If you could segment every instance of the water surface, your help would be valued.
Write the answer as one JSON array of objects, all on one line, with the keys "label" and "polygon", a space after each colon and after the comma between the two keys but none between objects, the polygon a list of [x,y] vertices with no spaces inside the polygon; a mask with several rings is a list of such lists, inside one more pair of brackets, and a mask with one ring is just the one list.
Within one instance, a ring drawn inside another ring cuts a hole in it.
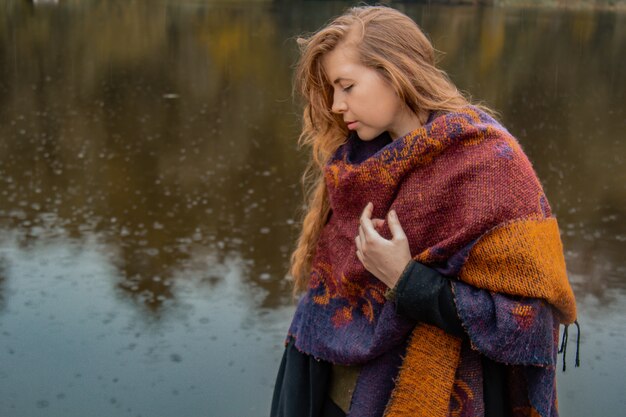
[{"label": "water surface", "polygon": [[[150,416],[266,416],[284,337],[293,309],[285,276],[297,229],[302,193],[298,182],[308,156],[296,146],[299,125],[298,104],[291,99],[291,70],[296,56],[295,35],[314,30],[346,7],[347,3],[327,2],[227,4],[197,1],[64,1],[44,7],[13,0],[0,5],[0,416],[62,416],[109,415]],[[626,405],[623,387],[626,298],[626,243],[625,96],[626,19],[623,14],[605,12],[397,5],[424,27],[443,56],[442,64],[460,87],[499,111],[506,126],[519,139],[538,172],[560,223],[570,277],[577,297],[583,330],[581,340],[582,368],[573,368],[573,343],[569,351],[568,371],[558,375],[562,416],[616,416]]]}]

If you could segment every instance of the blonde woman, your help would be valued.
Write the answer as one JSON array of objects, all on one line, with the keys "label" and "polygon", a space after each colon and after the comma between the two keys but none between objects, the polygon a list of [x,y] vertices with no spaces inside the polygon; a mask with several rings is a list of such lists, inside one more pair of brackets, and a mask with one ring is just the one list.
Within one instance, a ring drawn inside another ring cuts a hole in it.
[{"label": "blonde woman", "polygon": [[305,104],[301,142],[312,147],[311,167],[305,178],[312,185],[297,247],[292,256],[291,271],[300,300],[287,336],[270,412],[272,417],[477,416],[557,416],[555,373],[559,323],[573,323],[576,317],[574,296],[567,279],[558,228],[540,184],[520,145],[484,106],[471,105],[436,64],[433,47],[417,25],[405,15],[388,7],[354,7],[308,38],[300,40],[301,54],[295,79]]}]

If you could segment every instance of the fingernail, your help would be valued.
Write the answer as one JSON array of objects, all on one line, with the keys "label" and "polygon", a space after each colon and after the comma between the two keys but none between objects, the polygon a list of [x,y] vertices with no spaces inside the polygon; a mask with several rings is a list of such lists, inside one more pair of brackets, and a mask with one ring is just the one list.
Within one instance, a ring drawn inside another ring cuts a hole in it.
[{"label": "fingernail", "polygon": [[391,212],[390,212],[392,216],[392,217],[397,218],[397,212],[396,214],[395,210],[391,210]]}]

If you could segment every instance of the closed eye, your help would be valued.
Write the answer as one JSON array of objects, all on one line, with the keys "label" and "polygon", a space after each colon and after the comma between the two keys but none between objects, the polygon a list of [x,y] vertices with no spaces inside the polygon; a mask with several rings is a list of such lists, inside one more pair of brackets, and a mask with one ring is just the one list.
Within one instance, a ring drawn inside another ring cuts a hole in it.
[{"label": "closed eye", "polygon": [[342,90],[345,92],[347,92],[351,90],[353,86],[354,85],[350,85],[348,86],[343,88]]}]

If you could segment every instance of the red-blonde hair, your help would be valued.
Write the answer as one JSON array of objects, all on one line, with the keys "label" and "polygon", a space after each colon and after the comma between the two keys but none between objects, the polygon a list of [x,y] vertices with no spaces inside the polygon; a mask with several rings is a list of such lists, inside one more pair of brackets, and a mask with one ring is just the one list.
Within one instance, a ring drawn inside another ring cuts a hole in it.
[{"label": "red-blonde hair", "polygon": [[397,10],[382,6],[353,7],[309,37],[298,39],[301,54],[295,72],[294,90],[304,99],[303,126],[299,141],[300,146],[309,145],[313,149],[310,162],[302,178],[307,203],[296,248],[291,257],[290,273],[294,279],[294,296],[306,289],[318,239],[330,212],[328,197],[323,175],[323,168],[333,154],[346,140],[348,131],[340,115],[332,113],[333,87],[326,77],[322,64],[322,57],[343,42],[348,42],[357,53],[362,64],[377,71],[392,87],[409,109],[415,113],[437,111],[455,111],[469,104],[468,100],[455,86],[445,72],[436,67],[435,51],[429,40],[414,21]]}]

